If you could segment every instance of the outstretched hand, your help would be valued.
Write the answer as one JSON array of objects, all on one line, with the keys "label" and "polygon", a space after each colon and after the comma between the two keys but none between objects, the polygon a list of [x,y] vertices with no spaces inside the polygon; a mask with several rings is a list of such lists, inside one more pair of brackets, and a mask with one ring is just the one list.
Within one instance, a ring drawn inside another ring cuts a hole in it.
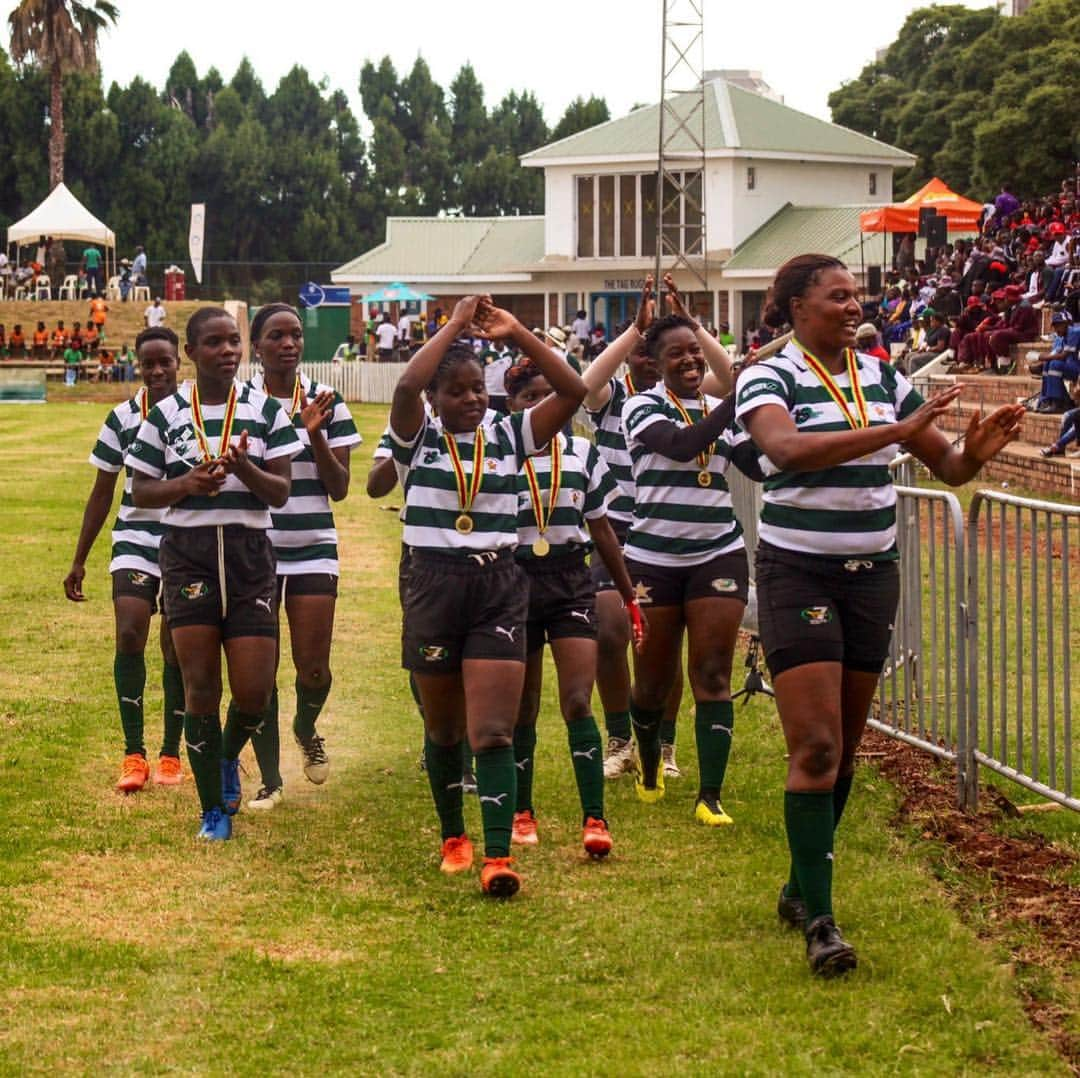
[{"label": "outstretched hand", "polygon": [[1004,405],[983,420],[980,411],[976,410],[971,417],[965,434],[964,449],[965,456],[981,465],[993,458],[1005,446],[1019,438],[1025,409],[1023,405]]},{"label": "outstretched hand", "polygon": [[248,462],[247,452],[248,442],[248,433],[246,429],[241,432],[238,442],[229,445],[221,455],[212,464],[212,473],[220,474],[223,478],[226,474],[234,473]]},{"label": "outstretched hand", "polygon": [[944,415],[962,393],[962,386],[953,386],[948,389],[928,399],[914,412],[899,424],[902,432],[899,441],[905,442]]},{"label": "outstretched hand", "polygon": [[331,390],[325,390],[316,395],[316,397],[308,401],[300,412],[301,421],[310,436],[322,427],[323,422],[333,413],[335,393]]},{"label": "outstretched hand", "polygon": [[490,297],[484,297],[476,309],[475,316],[475,322],[482,335],[489,339],[505,339],[511,337],[519,323],[517,318],[509,312],[496,306],[491,302]]},{"label": "outstretched hand", "polygon": [[671,314],[694,321],[682,300],[671,274],[667,272],[662,279],[666,290],[666,297]]},{"label": "outstretched hand", "polygon": [[654,318],[655,308],[655,301],[653,297],[654,279],[651,274],[646,276],[634,324],[638,332],[643,336]]}]

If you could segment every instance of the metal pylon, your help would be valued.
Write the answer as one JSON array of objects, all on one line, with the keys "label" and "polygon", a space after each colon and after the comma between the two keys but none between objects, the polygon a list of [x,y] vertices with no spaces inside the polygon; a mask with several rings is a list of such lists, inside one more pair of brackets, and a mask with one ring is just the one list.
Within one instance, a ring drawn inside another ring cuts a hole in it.
[{"label": "metal pylon", "polygon": [[659,286],[663,273],[684,270],[693,276],[702,291],[707,291],[705,191],[705,102],[703,13],[705,0],[663,0],[663,35],[659,121],[657,196],[659,209],[657,221],[656,281]]}]

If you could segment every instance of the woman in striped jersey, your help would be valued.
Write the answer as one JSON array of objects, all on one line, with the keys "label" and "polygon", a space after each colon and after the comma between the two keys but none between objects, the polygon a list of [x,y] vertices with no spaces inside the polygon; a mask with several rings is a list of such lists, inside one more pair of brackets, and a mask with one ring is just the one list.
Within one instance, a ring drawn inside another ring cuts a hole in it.
[{"label": "woman in striped jersey", "polygon": [[[614,480],[591,441],[559,433],[535,455],[526,459],[518,481],[517,558],[528,579],[529,601],[525,632],[527,660],[523,693],[514,734],[514,748],[517,771],[517,810],[514,817],[512,841],[534,846],[539,840],[532,796],[537,721],[542,687],[544,643],[550,644],[558,678],[559,697],[583,814],[583,845],[594,859],[608,855],[613,843],[604,815],[602,742],[590,705],[596,670],[596,598],[586,557],[592,543],[614,581],[631,621],[643,635],[641,617],[617,539],[605,511],[616,489]],[[512,415],[539,405],[552,391],[547,378],[527,359],[506,372],[505,386]]]},{"label": "woman in striped jersey", "polygon": [[695,729],[700,778],[694,818],[709,827],[732,823],[720,800],[733,733],[730,675],[737,633],[747,598],[748,572],[744,545],[725,479],[735,442],[719,400],[702,393],[706,361],[695,323],[682,315],[670,315],[651,324],[646,334],[646,349],[659,365],[664,381],[624,404],[623,418],[635,484],[635,511],[624,552],[639,602],[648,606],[651,629],[648,646],[636,657],[631,713],[639,754],[637,794],[646,804],[659,800],[665,792],[660,760],[660,723],[676,665],[681,661],[683,632],[688,639],[688,671],[695,702]]},{"label": "woman in striped jersey", "polygon": [[[293,460],[291,490],[286,505],[272,511],[270,536],[277,564],[277,602],[284,602],[295,671],[296,706],[292,723],[293,736],[301,752],[305,777],[315,785],[325,782],[330,767],[323,739],[316,731],[316,722],[331,688],[330,654],[338,583],[337,535],[329,500],[342,501],[349,490],[351,449],[361,441],[343,398],[333,388],[312,382],[299,369],[304,347],[303,326],[295,309],[286,304],[270,304],[259,309],[251,323],[251,344],[264,369],[250,380],[249,386],[276,399],[293,424],[303,449]],[[258,795],[247,803],[251,809],[270,809],[282,799],[277,689],[275,684],[265,721],[251,738],[262,776]]]},{"label": "woman in striped jersey", "polygon": [[[183,675],[186,698],[185,739],[202,809],[201,839],[221,840],[231,838],[231,816],[240,805],[239,754],[269,705],[274,679],[278,626],[275,598],[275,558],[267,533],[271,523],[268,506],[282,507],[289,497],[291,460],[302,449],[289,418],[274,399],[234,381],[243,346],[236,322],[223,308],[200,308],[187,323],[185,352],[197,367],[189,398],[178,393],[158,403],[142,424],[128,457],[133,469],[133,497],[137,507],[166,509],[160,555],[164,609]],[[222,647],[225,653],[232,697],[223,733],[219,717]]]},{"label": "woman in striped jersey", "polygon": [[[126,460],[128,450],[151,407],[177,391],[178,339],[172,329],[157,327],[140,332],[134,345],[144,385],[133,398],[113,408],[102,427],[89,459],[98,472],[85,508],[72,566],[64,581],[65,595],[74,602],[85,601],[82,585],[85,575],[85,562],[111,508],[118,474],[126,472],[121,504],[112,535],[111,573],[116,642],[113,671],[126,752],[116,790],[130,794],[143,788],[150,777],[144,735],[145,648],[160,589],[158,550],[163,529],[163,510],[136,508],[131,497],[132,471]],[[164,729],[160,753],[153,774],[154,784],[177,785],[182,780],[179,747],[184,711],[183,683],[169,631],[163,619],[159,633],[163,661]]]},{"label": "woman in striped jersey", "polygon": [[[405,509],[404,537],[411,554],[404,613],[403,666],[415,674],[423,706],[429,779],[442,827],[444,872],[467,871],[474,855],[463,822],[461,780],[466,732],[476,755],[476,773],[485,840],[481,885],[486,894],[509,898],[521,883],[508,854],[516,796],[513,733],[524,674],[527,587],[512,553],[517,544],[517,477],[526,459],[547,443],[573,414],[585,393],[580,378],[552,351],[508,313],[475,296],[459,301],[450,319],[411,360],[395,388],[390,422],[395,458],[404,473]],[[532,410],[483,424],[487,400],[483,371],[470,347],[454,344],[475,323],[487,337],[509,341],[536,362],[555,392]],[[438,424],[424,412],[423,393],[431,385]]]},{"label": "woman in striped jersey", "polygon": [[895,493],[888,467],[899,444],[923,461],[938,478],[954,486],[968,481],[1001,448],[1018,437],[1022,406],[1004,406],[984,420],[974,414],[962,448],[954,447],[934,424],[960,394],[957,386],[925,404],[904,376],[876,358],[854,351],[861,313],[856,282],[841,261],[825,255],[800,255],[779,270],[772,291],[771,321],[792,324],[794,336],[778,355],[747,369],[738,380],[735,412],[763,454],[766,478],[756,565],[760,629],[789,752],[784,810],[792,867],[777,904],[780,918],[805,930],[810,970],[828,976],[855,968],[855,953],[836,928],[832,907],[833,833],[847,802],[857,750],[887,651],[899,592],[895,522]]}]

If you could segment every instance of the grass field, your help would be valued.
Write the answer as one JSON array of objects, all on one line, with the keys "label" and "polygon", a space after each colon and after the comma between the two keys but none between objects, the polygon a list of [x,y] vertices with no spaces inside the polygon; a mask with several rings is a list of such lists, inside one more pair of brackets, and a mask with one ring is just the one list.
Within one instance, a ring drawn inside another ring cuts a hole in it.
[{"label": "grass field", "polygon": [[[61,589],[92,474],[84,462],[106,406],[51,404],[0,411],[0,470],[7,480],[0,634],[0,1073],[132,1071],[155,1073],[576,1074],[1064,1073],[1064,1062],[1026,1020],[1004,951],[966,926],[951,907],[917,837],[889,828],[896,792],[870,768],[860,770],[837,850],[838,918],[859,952],[859,972],[840,984],[811,982],[798,938],[777,926],[773,902],[786,868],[780,797],[785,752],[775,714],[761,698],[740,710],[725,805],[737,821],[731,831],[707,832],[692,823],[694,772],[689,707],[683,707],[680,755],[686,774],[656,808],[638,805],[628,782],[607,788],[616,851],[608,863],[588,864],[579,851],[579,820],[565,740],[549,691],[541,718],[537,794],[543,845],[523,855],[524,891],[508,905],[482,900],[475,877],[446,879],[437,870],[438,832],[425,778],[416,765],[421,730],[398,661],[397,520],[364,497],[361,482],[385,409],[357,409],[367,446],[356,457],[354,492],[338,513],[344,567],[334,657],[335,684],[322,726],[333,764],[329,783],[318,789],[303,781],[294,751],[285,750],[286,803],[266,816],[241,813],[230,844],[198,846],[193,783],[122,799],[112,791],[122,754],[111,680],[112,633],[105,535],[88,566],[85,605],[66,603]],[[158,660],[150,651],[148,745],[160,736]],[[286,667],[279,676],[286,714],[293,680]],[[467,820],[478,834],[477,805],[468,804]]]}]

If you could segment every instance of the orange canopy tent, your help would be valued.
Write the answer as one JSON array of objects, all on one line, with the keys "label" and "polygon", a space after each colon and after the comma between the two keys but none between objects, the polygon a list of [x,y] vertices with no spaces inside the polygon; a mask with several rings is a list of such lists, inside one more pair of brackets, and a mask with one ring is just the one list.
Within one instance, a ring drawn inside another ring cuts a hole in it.
[{"label": "orange canopy tent", "polygon": [[953,192],[942,180],[935,177],[903,202],[886,205],[860,213],[860,231],[865,232],[887,232],[898,233],[918,231],[920,208],[932,207],[947,219],[949,232],[977,232],[982,205]]}]

